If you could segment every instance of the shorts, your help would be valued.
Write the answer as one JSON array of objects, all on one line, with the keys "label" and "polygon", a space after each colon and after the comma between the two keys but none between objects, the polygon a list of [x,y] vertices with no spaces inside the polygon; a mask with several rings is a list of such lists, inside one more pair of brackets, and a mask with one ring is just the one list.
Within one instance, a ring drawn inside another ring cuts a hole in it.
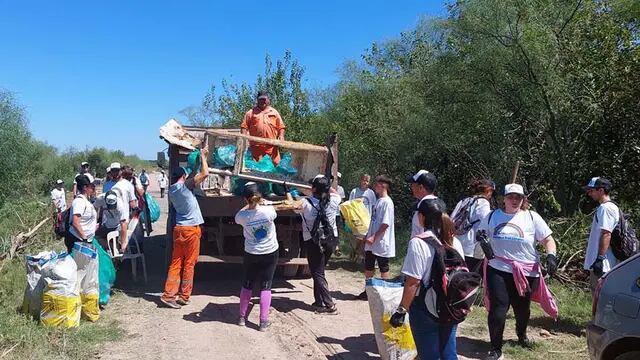
[{"label": "shorts", "polygon": [[365,271],[374,271],[376,262],[377,262],[380,272],[383,273],[389,272],[390,266],[389,267],[390,258],[382,257],[375,255],[370,251],[365,251]]}]

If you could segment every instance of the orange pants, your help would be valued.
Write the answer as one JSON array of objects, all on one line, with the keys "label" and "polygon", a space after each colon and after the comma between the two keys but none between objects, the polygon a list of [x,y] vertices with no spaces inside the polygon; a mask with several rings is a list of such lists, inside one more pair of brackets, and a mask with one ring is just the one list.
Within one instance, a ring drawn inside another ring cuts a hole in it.
[{"label": "orange pants", "polygon": [[193,287],[194,269],[198,259],[200,247],[201,230],[200,226],[182,226],[176,225],[173,231],[174,242],[173,243],[172,260],[170,264],[164,290],[162,297],[168,300],[175,300],[177,294],[184,300],[188,300],[191,295]]},{"label": "orange pants", "polygon": [[274,165],[278,165],[281,159],[278,147],[261,144],[250,144],[250,148],[252,156],[255,161],[260,161],[264,155],[270,155]]}]

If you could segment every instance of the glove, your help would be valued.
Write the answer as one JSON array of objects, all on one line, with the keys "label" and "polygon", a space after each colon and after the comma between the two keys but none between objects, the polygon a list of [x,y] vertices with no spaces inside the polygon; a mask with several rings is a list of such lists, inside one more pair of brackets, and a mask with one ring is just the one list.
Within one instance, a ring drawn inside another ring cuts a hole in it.
[{"label": "glove", "polygon": [[604,264],[603,263],[604,257],[598,256],[594,263],[592,264],[591,268],[596,276],[601,277],[604,273],[603,268]]},{"label": "glove", "polygon": [[485,230],[479,230],[476,234],[476,240],[480,245],[488,261],[495,257],[492,247],[487,234]]},{"label": "glove", "polygon": [[392,327],[396,328],[401,326],[404,324],[405,318],[406,313],[395,312],[391,317],[390,319],[390,323]]},{"label": "glove", "polygon": [[546,260],[546,266],[547,272],[549,276],[553,276],[557,271],[558,267],[557,262],[557,257],[553,254],[548,254]]}]

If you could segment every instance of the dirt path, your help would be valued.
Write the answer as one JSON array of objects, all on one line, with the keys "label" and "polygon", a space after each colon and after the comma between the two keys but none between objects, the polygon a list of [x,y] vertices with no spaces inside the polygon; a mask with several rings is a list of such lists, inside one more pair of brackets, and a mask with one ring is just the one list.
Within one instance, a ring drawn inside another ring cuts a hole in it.
[{"label": "dirt path", "polygon": [[[207,359],[366,359],[379,358],[373,334],[372,325],[367,302],[354,300],[354,295],[362,291],[363,282],[360,274],[340,269],[329,270],[328,276],[340,313],[334,316],[323,316],[314,314],[310,305],[313,301],[312,279],[276,280],[273,289],[273,298],[270,316],[273,324],[268,332],[262,333],[257,330],[259,307],[251,307],[247,327],[243,328],[236,325],[241,269],[239,265],[201,264],[197,265],[194,292],[191,304],[178,310],[159,307],[157,302],[166,274],[162,273],[164,249],[161,245],[165,230],[164,222],[157,222],[152,236],[144,245],[148,263],[149,281],[146,285],[141,282],[133,283],[130,279],[130,265],[126,263],[119,273],[117,287],[123,290],[107,308],[108,316],[119,320],[127,333],[123,342],[108,345],[100,359],[172,359],[176,358]],[[153,175],[150,190],[160,204],[163,211],[162,220],[166,220],[167,198],[160,199],[157,184]],[[252,300],[257,306],[257,297]]]}]

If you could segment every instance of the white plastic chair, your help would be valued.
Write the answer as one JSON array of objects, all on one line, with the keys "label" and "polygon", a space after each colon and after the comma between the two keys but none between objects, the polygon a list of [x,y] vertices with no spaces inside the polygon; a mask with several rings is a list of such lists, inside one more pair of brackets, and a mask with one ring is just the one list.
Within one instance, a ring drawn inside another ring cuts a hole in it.
[{"label": "white plastic chair", "polygon": [[112,231],[107,234],[107,242],[109,246],[112,257],[121,260],[131,260],[133,280],[137,282],[137,260],[139,257],[142,263],[144,280],[146,284],[147,280],[147,275],[145,258],[144,254],[140,251],[140,247],[137,238],[133,236],[133,241],[135,244],[136,253],[132,251],[131,243],[132,235],[138,223],[138,218],[133,218],[130,223],[130,227],[127,232],[127,237],[129,238],[129,242],[127,248],[124,253],[120,253],[118,250],[119,231]]}]

